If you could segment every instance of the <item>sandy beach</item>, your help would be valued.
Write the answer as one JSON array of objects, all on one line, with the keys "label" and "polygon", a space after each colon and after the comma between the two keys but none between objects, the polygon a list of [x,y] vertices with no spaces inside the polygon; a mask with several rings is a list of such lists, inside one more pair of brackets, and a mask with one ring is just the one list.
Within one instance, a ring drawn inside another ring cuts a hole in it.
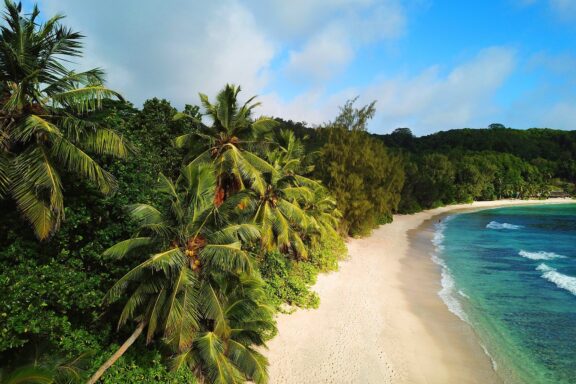
[{"label": "sandy beach", "polygon": [[440,269],[430,258],[433,224],[443,215],[457,211],[482,209],[510,205],[574,203],[574,200],[552,199],[546,201],[534,200],[521,201],[509,200],[448,206],[411,215],[396,215],[392,224],[381,226],[368,238],[348,240],[349,258],[341,262],[339,272],[319,276],[315,289],[322,300],[317,310],[298,310],[291,315],[278,315],[279,335],[268,343],[269,368],[271,383],[372,383],[376,384],[389,383],[500,383],[490,359],[483,351],[470,326],[449,311],[438,295],[440,288]]}]

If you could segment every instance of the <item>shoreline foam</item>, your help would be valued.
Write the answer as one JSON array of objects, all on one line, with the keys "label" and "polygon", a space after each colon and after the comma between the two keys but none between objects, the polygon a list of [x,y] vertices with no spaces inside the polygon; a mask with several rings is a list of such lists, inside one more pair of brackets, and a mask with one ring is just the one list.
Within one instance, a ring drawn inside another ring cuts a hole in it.
[{"label": "shoreline foam", "polygon": [[560,203],[576,203],[574,200],[554,199],[525,201],[512,200],[456,205],[422,212],[412,215],[396,215],[393,223],[377,228],[372,236],[362,239],[349,239],[348,246],[350,257],[341,263],[339,272],[320,276],[314,288],[320,296],[321,304],[317,310],[299,310],[292,314],[278,316],[279,335],[269,342],[270,375],[271,383],[477,383],[499,383],[492,365],[470,326],[451,313],[438,295],[441,288],[441,269],[431,260],[432,242],[432,225],[441,216],[452,212],[476,210],[515,205]]}]

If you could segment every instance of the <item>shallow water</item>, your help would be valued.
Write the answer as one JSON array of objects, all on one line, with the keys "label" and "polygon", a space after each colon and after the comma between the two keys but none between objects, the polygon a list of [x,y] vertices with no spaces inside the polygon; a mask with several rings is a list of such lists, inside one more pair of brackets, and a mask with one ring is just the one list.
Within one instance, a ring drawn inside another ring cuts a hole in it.
[{"label": "shallow water", "polygon": [[442,266],[442,290],[439,294],[452,312],[473,326],[487,352],[492,358],[498,373],[506,383],[562,384],[576,383],[576,204],[499,208],[450,216],[438,225],[433,241],[437,249],[432,258]]}]

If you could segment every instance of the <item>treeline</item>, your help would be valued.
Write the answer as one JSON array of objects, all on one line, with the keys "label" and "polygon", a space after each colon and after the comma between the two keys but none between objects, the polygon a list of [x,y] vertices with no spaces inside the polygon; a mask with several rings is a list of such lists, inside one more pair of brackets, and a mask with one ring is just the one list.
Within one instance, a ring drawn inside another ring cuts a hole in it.
[{"label": "treeline", "polygon": [[515,130],[494,123],[489,129],[464,129],[441,132],[416,138],[408,128],[400,128],[387,135],[377,135],[366,133],[366,125],[374,113],[374,103],[355,109],[353,100],[342,107],[340,116],[335,121],[313,129],[303,124],[278,119],[283,127],[288,127],[303,137],[310,151],[317,151],[320,155],[317,177],[321,178],[338,198],[339,209],[344,212],[343,221],[351,235],[367,234],[377,224],[391,220],[391,213],[411,213],[448,204],[470,202],[480,200],[543,198],[554,196],[567,196],[576,194],[576,132],[547,129]]},{"label": "treeline", "polygon": [[416,137],[406,128],[401,128],[388,135],[376,136],[388,146],[403,153],[406,159],[405,165],[406,181],[402,194],[402,201],[399,208],[399,212],[412,212],[440,205],[477,200],[490,200],[506,198],[545,198],[552,194],[560,196],[575,194],[574,184],[576,180],[576,131],[564,131],[548,129],[536,129],[520,130],[505,128],[500,124],[493,124],[488,129],[462,129],[436,133],[421,137]]}]

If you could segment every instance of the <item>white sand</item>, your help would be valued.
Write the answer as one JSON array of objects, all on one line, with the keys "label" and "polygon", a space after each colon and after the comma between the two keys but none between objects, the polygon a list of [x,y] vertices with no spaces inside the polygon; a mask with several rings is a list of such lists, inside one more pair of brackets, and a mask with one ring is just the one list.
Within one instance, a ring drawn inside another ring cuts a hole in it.
[{"label": "white sand", "polygon": [[564,199],[553,199],[546,201],[509,201],[483,202],[445,207],[410,215],[396,215],[392,224],[381,226],[368,238],[348,240],[350,258],[340,263],[340,271],[320,276],[314,288],[322,301],[317,310],[299,310],[292,314],[278,316],[279,335],[268,343],[271,383],[372,383],[376,384],[391,383],[484,383],[499,382],[488,358],[482,351],[470,327],[451,313],[437,295],[440,285],[439,268],[430,261],[426,244],[417,245],[416,232],[429,231],[430,225],[422,224],[438,215],[456,210],[473,209],[512,205],[575,202]]}]

